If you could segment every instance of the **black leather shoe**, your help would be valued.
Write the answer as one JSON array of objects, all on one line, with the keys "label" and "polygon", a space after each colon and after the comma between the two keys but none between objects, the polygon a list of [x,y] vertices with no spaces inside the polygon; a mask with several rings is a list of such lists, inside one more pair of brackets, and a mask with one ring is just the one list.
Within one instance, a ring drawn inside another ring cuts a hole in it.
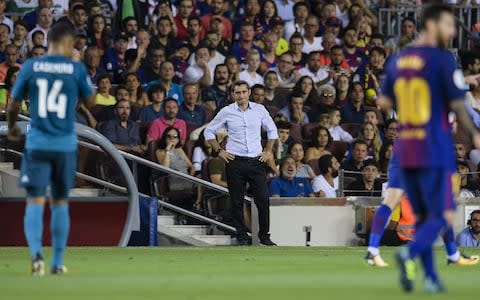
[{"label": "black leather shoe", "polygon": [[264,246],[277,246],[277,244],[270,240],[272,239],[268,238],[266,239],[264,239],[260,240],[260,244]]}]

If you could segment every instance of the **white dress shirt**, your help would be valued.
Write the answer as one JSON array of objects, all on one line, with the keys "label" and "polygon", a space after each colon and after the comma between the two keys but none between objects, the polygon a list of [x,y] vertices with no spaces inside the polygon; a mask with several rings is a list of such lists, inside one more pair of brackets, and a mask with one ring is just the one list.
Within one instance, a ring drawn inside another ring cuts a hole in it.
[{"label": "white dress shirt", "polygon": [[255,77],[253,77],[249,74],[247,70],[245,70],[239,73],[239,79],[247,82],[250,88],[254,86],[255,84],[259,84],[263,85],[264,83],[263,77],[261,76],[257,73],[255,73]]},{"label": "white dress shirt", "polygon": [[338,125],[329,129],[329,131],[334,141],[340,141],[347,142],[349,143],[353,141],[353,138],[351,134],[346,131],[339,125]]},{"label": "white dress shirt", "polygon": [[308,67],[305,67],[301,69],[300,68],[299,73],[303,76],[307,76],[311,77],[314,82],[317,83],[326,79],[327,77],[328,79],[329,74],[326,70],[322,69],[320,69],[315,73],[308,69]]},{"label": "white dress shirt", "polygon": [[225,128],[227,132],[228,138],[226,147],[226,151],[236,156],[249,157],[253,158],[259,156],[263,150],[261,142],[261,128],[266,131],[269,140],[278,138],[278,134],[276,126],[269,113],[263,105],[249,102],[249,107],[244,111],[240,109],[237,103],[230,104],[222,109],[209,124],[205,130],[204,136],[206,140],[212,140],[216,138],[216,133],[220,128]]},{"label": "white dress shirt", "polygon": [[302,52],[308,54],[313,51],[323,51],[322,40],[322,38],[320,37],[314,37],[314,39],[312,43],[311,43],[306,39],[304,39],[304,45],[302,49]]}]

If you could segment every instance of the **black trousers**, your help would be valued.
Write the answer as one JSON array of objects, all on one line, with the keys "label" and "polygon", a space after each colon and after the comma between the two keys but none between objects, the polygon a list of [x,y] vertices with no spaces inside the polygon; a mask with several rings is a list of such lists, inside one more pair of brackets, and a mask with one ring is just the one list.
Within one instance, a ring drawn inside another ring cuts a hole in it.
[{"label": "black trousers", "polygon": [[381,245],[388,246],[400,246],[404,245],[408,243],[408,241],[402,240],[397,234],[395,230],[387,229],[384,232],[384,233],[381,240]]},{"label": "black trousers", "polygon": [[226,166],[227,183],[232,204],[232,214],[234,226],[237,230],[237,237],[243,239],[247,238],[247,228],[244,221],[243,214],[243,206],[246,186],[248,182],[252,190],[255,203],[258,209],[259,225],[259,231],[258,235],[261,240],[269,238],[269,232],[270,220],[268,188],[267,183],[265,165],[256,158],[237,157],[234,160],[229,162]]}]

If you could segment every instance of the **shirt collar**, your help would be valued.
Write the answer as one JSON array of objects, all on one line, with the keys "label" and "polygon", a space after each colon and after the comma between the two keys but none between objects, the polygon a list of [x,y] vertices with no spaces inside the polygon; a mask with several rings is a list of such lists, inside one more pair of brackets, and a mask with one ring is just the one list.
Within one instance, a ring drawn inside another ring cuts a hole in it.
[{"label": "shirt collar", "polygon": [[[242,111],[239,107],[237,103],[238,102],[235,102],[233,103],[235,110],[239,111]],[[253,109],[252,104],[251,100],[250,102],[249,100],[249,105],[247,109],[248,110]]]}]

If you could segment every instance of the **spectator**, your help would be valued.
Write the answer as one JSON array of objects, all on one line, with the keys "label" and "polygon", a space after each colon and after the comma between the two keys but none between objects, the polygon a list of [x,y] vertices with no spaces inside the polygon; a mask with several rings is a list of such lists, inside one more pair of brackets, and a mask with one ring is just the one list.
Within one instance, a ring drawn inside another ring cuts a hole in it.
[{"label": "spectator", "polygon": [[144,92],[140,79],[136,73],[130,73],[132,72],[125,74],[124,79],[125,77],[124,83],[128,90],[130,94],[130,100],[133,106],[134,105],[140,107],[147,105],[148,101],[148,97],[146,93]]},{"label": "spectator", "polygon": [[319,51],[323,50],[322,43],[322,38],[316,36],[319,28],[319,22],[318,18],[314,15],[307,16],[305,27],[305,31],[303,35],[304,40],[304,44],[302,52],[309,54],[313,51]]},{"label": "spectator", "polygon": [[379,47],[380,48],[385,49],[384,42],[384,37],[382,34],[378,33],[375,33],[371,35],[370,43],[369,44],[369,48],[371,49],[375,47]]},{"label": "spectator", "polygon": [[316,85],[318,87],[331,80],[330,79],[328,72],[321,68],[320,53],[319,51],[312,51],[308,56],[307,65],[299,70],[299,73],[303,76],[310,76],[314,81]]},{"label": "spectator", "polygon": [[147,150],[146,146],[142,145],[137,124],[129,119],[130,113],[130,101],[120,100],[115,104],[115,118],[104,123],[101,127],[100,132],[112,142],[117,149],[128,152],[133,152],[138,154],[142,154]]},{"label": "spectator", "polygon": [[322,38],[322,48],[320,58],[322,67],[323,66],[327,66],[331,64],[331,52],[333,47],[336,46],[336,36],[331,33],[325,33],[323,37]]},{"label": "spectator", "polygon": [[87,23],[88,17],[85,6],[80,3],[76,3],[71,5],[73,14],[71,18],[71,22],[74,30],[86,30],[87,28]]},{"label": "spectator", "polygon": [[31,50],[29,54],[30,58],[40,57],[46,54],[47,52],[47,48],[39,45],[40,46],[34,46]]},{"label": "spectator", "polygon": [[477,51],[466,51],[462,53],[461,58],[461,63],[462,69],[464,73],[464,76],[480,74],[480,53]]},{"label": "spectator", "polygon": [[[194,175],[195,171],[193,164],[187,156],[182,148],[182,143],[180,139],[180,133],[178,129],[174,127],[167,127],[162,134],[161,138],[158,142],[158,149],[155,154],[158,163],[173,170],[186,174]],[[169,177],[168,183],[169,191],[173,192],[178,191],[183,191],[192,189],[193,187],[192,183],[173,175]],[[185,206],[189,208],[190,202]]]},{"label": "spectator", "polygon": [[[209,31],[208,33],[207,31],[205,38],[205,42],[210,54],[209,64],[212,75],[215,68],[218,64],[223,64],[225,60],[225,56],[218,51],[217,49],[219,45],[220,39],[221,41],[221,36],[217,33],[213,31]],[[193,64],[194,60],[193,56],[191,59],[190,57],[190,63]]]},{"label": "spectator", "polygon": [[0,61],[5,61],[5,57],[4,53],[7,45],[11,44],[11,40],[9,38],[10,29],[9,28],[6,24],[0,23]]},{"label": "spectator", "polygon": [[377,112],[374,110],[368,110],[365,112],[364,119],[364,124],[368,122],[372,123],[372,124],[378,128],[379,121],[378,119]]},{"label": "spectator", "polygon": [[358,179],[361,178],[361,174],[358,174],[363,170],[364,162],[367,158],[368,154],[368,144],[362,140],[358,139],[353,142],[352,147],[352,157],[347,160],[343,160],[341,168],[345,170],[345,176],[349,177],[353,177]]},{"label": "spectator", "polygon": [[296,33],[292,35],[289,41],[289,52],[292,56],[293,61],[295,69],[299,70],[305,67],[307,60],[307,55],[304,53],[302,51],[304,43],[303,38],[300,34]]},{"label": "spectator", "polygon": [[251,101],[256,102],[254,103],[265,105],[264,103],[265,99],[265,88],[264,86],[259,84],[256,84],[251,87]]},{"label": "spectator", "polygon": [[303,110],[303,96],[301,93],[297,93],[290,96],[290,100],[288,106],[281,109],[278,113],[285,116],[289,122],[303,126],[310,123],[309,119],[307,114]]},{"label": "spectator", "polygon": [[[258,0],[244,0],[244,6],[237,6],[243,8],[243,16],[241,16],[241,12],[238,16],[234,28],[234,40],[242,39],[241,34],[242,36],[241,30],[242,31],[241,27],[245,24],[251,24],[253,27],[254,38],[263,35],[263,28],[262,23],[259,16],[260,10],[260,4]],[[248,52],[249,48],[246,49]]]},{"label": "spectator", "polygon": [[331,48],[330,63],[327,69],[329,71],[331,79],[335,81],[342,75],[347,75],[349,79],[351,74],[349,64],[346,62],[344,52],[341,46],[334,46]]},{"label": "spectator", "polygon": [[176,99],[179,105],[183,103],[183,98],[182,94],[183,94],[181,85],[177,84],[172,81],[175,75],[174,67],[172,63],[168,61],[166,61],[161,64],[160,69],[160,79],[149,82],[148,86],[150,87],[153,84],[162,84],[167,92],[166,97]]},{"label": "spectator", "polygon": [[132,16],[127,16],[121,20],[121,30],[126,33],[126,34],[129,38],[128,40],[128,44],[127,48],[130,49],[136,49],[135,35],[136,33],[139,29],[138,25],[138,21]]},{"label": "spectator", "polygon": [[280,177],[275,178],[271,181],[269,190],[270,192],[270,197],[314,197],[314,195],[310,181],[306,178],[302,177],[296,177],[297,172],[297,168],[295,159],[290,156],[286,156],[282,161],[280,165]]},{"label": "spectator", "polygon": [[480,194],[480,183],[471,179],[470,168],[469,168],[467,160],[461,158],[457,158],[457,171],[460,178],[460,196],[464,198],[469,198],[478,197]]},{"label": "spectator", "polygon": [[463,159],[467,160],[467,154],[464,143],[457,142],[455,143],[456,157],[458,159]]},{"label": "spectator", "polygon": [[376,161],[379,161],[380,151],[382,146],[382,142],[380,136],[377,126],[370,122],[365,122],[360,129],[360,133],[358,138],[366,142],[368,146],[368,158],[372,158]]},{"label": "spectator", "polygon": [[246,81],[250,87],[252,87],[257,84],[263,85],[263,78],[257,72],[260,66],[260,54],[256,49],[252,49],[248,52],[247,57],[247,67],[244,71],[240,72],[239,76],[240,80]]},{"label": "spectator", "polygon": [[315,177],[312,183],[314,193],[318,197],[337,198],[338,180],[338,175],[340,167],[339,163],[335,157],[329,154],[328,154],[321,157],[318,161],[320,175]]},{"label": "spectator", "polygon": [[280,122],[276,122],[276,126],[278,130],[278,134],[279,138],[276,142],[273,148],[273,150],[274,158],[278,161],[284,158],[288,155],[290,145],[293,143],[293,139],[290,135],[291,129],[291,125],[289,122],[281,121]]},{"label": "spectator", "polygon": [[344,192],[346,196],[361,196],[380,197],[382,189],[382,183],[377,179],[379,175],[379,169],[377,163],[373,160],[369,159],[364,162],[362,169],[361,179],[358,179],[352,183],[347,187],[348,192]]},{"label": "spectator", "polygon": [[213,17],[220,18],[225,28],[222,37],[227,40],[231,41],[233,36],[232,31],[232,25],[231,21],[223,16],[226,10],[227,6],[227,2],[224,0],[213,0],[210,5],[211,7],[211,13],[202,17],[201,18],[201,22],[203,27],[207,32],[211,30],[210,25],[211,21]]},{"label": "spectator", "polygon": [[336,8],[334,3],[325,3],[317,6],[316,8],[317,12],[319,9],[320,11],[318,14],[320,18],[320,24],[319,33],[324,36],[325,32],[327,19],[331,17],[336,17]]},{"label": "spectator", "polygon": [[178,115],[178,119],[182,119],[186,122],[194,124],[198,127],[202,126],[205,122],[205,111],[204,107],[198,104],[199,96],[199,89],[198,85],[194,83],[185,84],[183,88],[183,95],[184,101],[180,107]]},{"label": "spectator", "polygon": [[388,169],[391,159],[393,152],[393,142],[389,141],[388,141],[384,143],[383,144],[380,151],[379,160],[380,172],[384,174],[388,174]]},{"label": "spectator", "polygon": [[[271,32],[267,32],[263,37],[264,47],[264,51],[260,68],[260,73],[263,74],[268,70],[277,66],[279,58],[276,53],[276,49],[278,45],[278,37],[275,33]],[[268,3],[272,0],[268,0],[264,3]]]},{"label": "spectator", "polygon": [[[9,68],[6,74],[5,81],[5,94],[0,99],[0,109],[2,110],[6,110],[8,106],[8,103],[13,100],[11,96],[11,91],[16,80],[21,67],[15,66]],[[22,113],[24,113],[28,114],[28,108],[25,102],[26,101],[22,101],[21,108]]]},{"label": "spectator", "polygon": [[25,14],[23,18],[23,21],[27,23],[28,27],[29,32],[30,31],[35,27],[37,23],[37,19],[39,15],[41,10],[45,8],[50,11],[52,9],[53,1],[51,0],[38,0],[38,7],[34,10]]},{"label": "spectator", "polygon": [[358,33],[356,27],[347,27],[344,31],[343,43],[344,45],[344,53],[346,61],[350,67],[356,70],[359,66],[363,65],[367,62],[367,58],[365,54],[361,49],[357,47],[358,37]]},{"label": "spectator", "polygon": [[349,76],[345,74],[340,74],[337,78],[335,82],[336,98],[336,104],[340,106],[345,106],[348,102],[348,95],[350,83]]},{"label": "spectator", "polygon": [[7,25],[9,28],[9,32],[13,32],[14,28],[14,24],[12,20],[6,16],[5,17],[5,13],[7,6],[7,0],[0,0],[0,23]]},{"label": "spectator", "polygon": [[12,39],[12,43],[19,48],[19,61],[22,63],[27,59],[29,50],[28,42],[27,37],[28,34],[27,25],[24,21],[20,20],[19,20],[15,22],[14,27],[14,35]]},{"label": "spectator", "polygon": [[392,142],[395,141],[398,135],[398,129],[399,125],[397,120],[395,119],[390,119],[386,121],[384,125],[384,142],[388,141]]},{"label": "spectator", "polygon": [[299,79],[300,75],[296,69],[295,70],[293,59],[291,53],[285,53],[280,56],[280,60],[278,66],[270,70],[272,70],[276,72],[279,79],[279,87],[292,88],[295,84],[298,79]]},{"label": "spectator", "polygon": [[333,108],[329,111],[331,126],[329,129],[329,131],[334,141],[342,141],[350,143],[354,140],[351,134],[347,132],[340,126],[341,118],[340,110],[337,108]]},{"label": "spectator", "polygon": [[210,31],[215,32],[220,36],[219,43],[218,41],[217,51],[223,55],[225,56],[229,55],[230,51],[232,47],[232,43],[231,41],[224,38],[223,39],[223,35],[225,31],[225,26],[221,18],[215,17],[214,16],[211,20]]},{"label": "spectator", "polygon": [[165,98],[166,92],[164,87],[160,84],[154,84],[150,86],[147,92],[148,97],[150,104],[145,106],[141,108],[139,118],[140,122],[152,122],[156,119],[163,117],[163,102]]},{"label": "spectator", "polygon": [[[250,23],[242,23],[240,27],[240,38],[238,43],[234,44],[231,50],[232,55],[236,57],[238,62],[242,65],[246,65],[247,61],[247,54],[251,49],[255,49],[261,53],[263,53],[261,49],[253,43],[255,34],[254,30],[254,26]],[[250,1],[256,1],[252,0]]]},{"label": "spectator", "polygon": [[332,17],[328,17],[325,23],[325,34],[330,33],[334,35],[335,37],[335,43],[336,45],[340,45],[341,44],[341,40],[338,38],[340,33],[341,25],[341,20],[335,17],[336,16],[330,16]]},{"label": "spectator", "polygon": [[186,69],[184,76],[184,83],[193,83],[198,82],[202,87],[206,87],[210,85],[213,81],[213,71],[214,67],[210,66],[209,67],[210,55],[209,51],[206,45],[202,45],[196,48],[195,55],[195,62]]},{"label": "spectator", "polygon": [[108,48],[104,55],[103,65],[105,70],[109,73],[113,75],[121,70],[125,70],[125,54],[127,50],[128,42],[128,36],[124,32],[120,32],[115,35],[114,40],[113,48]]},{"label": "spectator", "polygon": [[160,46],[152,45],[148,51],[147,62],[144,68],[145,80],[149,83],[157,79],[161,76],[161,67],[163,63],[166,59],[165,56],[166,54],[165,49]]},{"label": "spectator", "polygon": [[22,66],[16,62],[19,60],[19,49],[14,44],[10,44],[5,47],[4,57],[5,55],[5,61],[0,64],[0,82],[5,83],[6,75],[8,71],[8,69],[15,66],[20,68]]},{"label": "spectator", "polygon": [[271,21],[277,18],[278,18],[277,6],[273,0],[265,0],[261,6],[259,16],[262,26],[263,32],[269,32],[270,30],[270,25]]},{"label": "spectator", "polygon": [[201,43],[204,34],[202,30],[201,23],[200,19],[196,16],[191,16],[188,18],[187,29],[188,35],[183,41],[188,43],[188,48],[189,46],[190,53],[193,53]]},{"label": "spectator", "polygon": [[[87,35],[86,31],[82,30],[78,30],[74,32],[74,49],[78,54],[78,55],[83,62],[84,59],[84,53],[88,46]],[[32,36],[32,41],[29,46],[38,45],[42,45],[43,37],[43,32],[39,31],[34,32]],[[41,38],[37,35],[37,34],[41,34]]]},{"label": "spectator", "polygon": [[265,105],[267,106],[271,106],[279,109],[283,107],[285,102],[287,102],[282,98],[285,98],[277,94],[276,93],[275,91],[279,84],[277,73],[271,70],[266,72],[264,76],[265,92]]},{"label": "spectator", "polygon": [[401,34],[397,36],[395,36],[391,38],[385,43],[385,47],[389,54],[393,54],[398,52],[399,51],[399,47],[400,41],[402,37],[406,37],[412,40],[416,37],[417,33],[416,24],[416,20],[410,17],[407,17],[402,20],[401,25]]},{"label": "spectator", "polygon": [[224,106],[228,103],[228,91],[227,93],[229,78],[229,71],[228,67],[224,64],[220,64],[215,67],[214,78],[214,84],[202,89],[202,99],[206,107],[213,111]]},{"label": "spectator", "polygon": [[102,68],[100,66],[101,59],[101,55],[99,49],[95,46],[89,46],[84,52],[84,63],[87,69],[87,71],[90,77],[91,82],[97,82],[98,77],[104,74],[106,74],[106,71]]},{"label": "spectator", "polygon": [[229,82],[233,83],[234,82],[238,80],[239,80],[239,74],[241,70],[241,67],[238,60],[235,56],[231,55],[230,55],[226,57],[225,61],[225,65],[228,67],[230,76],[229,78]]},{"label": "spectator", "polygon": [[198,139],[195,142],[195,146],[193,150],[192,158],[192,162],[197,176],[198,175],[200,174],[202,170],[202,165],[203,161],[211,157],[212,157],[212,148],[210,144],[206,142],[204,135],[204,133],[205,129],[203,129],[199,135]]},{"label": "spectator", "polygon": [[352,83],[350,93],[350,99],[349,103],[341,108],[342,121],[345,123],[350,123],[361,124],[363,123],[366,111],[367,111],[364,106],[364,92],[362,84],[355,82],[357,83]]},{"label": "spectator", "polygon": [[162,48],[166,51],[165,55],[168,57],[174,53],[176,40],[175,41],[175,36],[174,23],[169,17],[165,16],[159,18],[156,22],[156,34],[152,38],[152,46],[158,48]]},{"label": "spectator", "polygon": [[194,1],[192,0],[182,0],[178,2],[178,3],[176,16],[174,18],[177,31],[176,39],[179,40],[186,39],[188,36],[188,29],[187,31],[189,17],[192,16],[193,11],[194,7]]},{"label": "spectator", "polygon": [[304,163],[304,153],[305,153],[303,144],[298,141],[294,141],[290,146],[288,150],[288,154],[292,156],[294,159],[296,163],[296,168],[297,172],[295,176],[295,177],[299,177],[312,179],[316,176],[313,170],[310,165]]},{"label": "spectator", "polygon": [[[386,56],[385,50],[376,46],[375,48],[371,49],[369,59],[367,64],[360,66],[357,70],[356,74],[353,78],[353,81],[362,83],[366,91],[371,89],[377,94],[380,88],[380,80],[383,73],[383,67]],[[376,106],[376,104],[373,100],[372,102],[366,103],[371,106]]]},{"label": "spectator", "polygon": [[288,41],[283,38],[284,32],[284,21],[280,18],[274,18],[270,23],[270,32],[275,34],[278,38],[278,41],[277,46],[275,50],[275,55],[280,56],[285,53],[289,51],[289,45]]},{"label": "spectator", "polygon": [[44,35],[43,43],[42,45],[46,47],[47,45],[47,34],[53,22],[53,18],[52,14],[48,8],[43,8],[38,11],[38,17],[36,26],[29,33],[27,37],[28,41],[32,41],[32,35],[35,31],[40,30]]},{"label": "spectator", "polygon": [[318,117],[323,113],[326,113],[335,106],[335,101],[336,91],[334,87],[328,84],[324,84],[318,88],[318,100],[311,104],[312,109],[307,113],[311,121],[314,122],[318,121]]},{"label": "spectator", "polygon": [[475,210],[470,214],[470,218],[467,223],[468,227],[467,227],[458,234],[456,240],[458,247],[480,247],[480,210]]},{"label": "spectator", "polygon": [[331,154],[329,150],[328,150],[333,143],[333,139],[328,129],[324,127],[320,126],[315,128],[312,132],[312,140],[311,144],[312,146],[308,148],[305,156],[305,160],[307,163],[312,160],[316,160],[327,154]]},{"label": "spectator", "polygon": [[317,102],[318,102],[318,95],[313,79],[309,76],[304,75],[297,81],[293,89],[292,94],[302,94],[303,96],[304,105],[308,106],[310,107]]},{"label": "spectator", "polygon": [[111,87],[112,87],[110,78],[108,74],[103,74],[99,76],[98,76],[96,81],[97,87],[96,93],[95,100],[96,105],[100,105],[105,106],[113,105],[117,102],[114,96],[110,94]]},{"label": "spectator", "polygon": [[147,136],[147,145],[152,141],[159,140],[163,135],[166,128],[173,127],[178,129],[180,138],[180,142],[183,144],[186,140],[187,136],[186,128],[186,124],[184,120],[177,119],[179,108],[178,102],[173,98],[168,98],[164,100],[164,115],[153,122],[148,131]]},{"label": "spectator", "polygon": [[294,20],[289,21],[285,25],[285,31],[284,36],[286,40],[290,40],[290,39],[295,33],[299,33],[302,36],[305,32],[306,22],[309,15],[309,11],[310,9],[307,3],[303,2],[297,2],[293,8]]}]

